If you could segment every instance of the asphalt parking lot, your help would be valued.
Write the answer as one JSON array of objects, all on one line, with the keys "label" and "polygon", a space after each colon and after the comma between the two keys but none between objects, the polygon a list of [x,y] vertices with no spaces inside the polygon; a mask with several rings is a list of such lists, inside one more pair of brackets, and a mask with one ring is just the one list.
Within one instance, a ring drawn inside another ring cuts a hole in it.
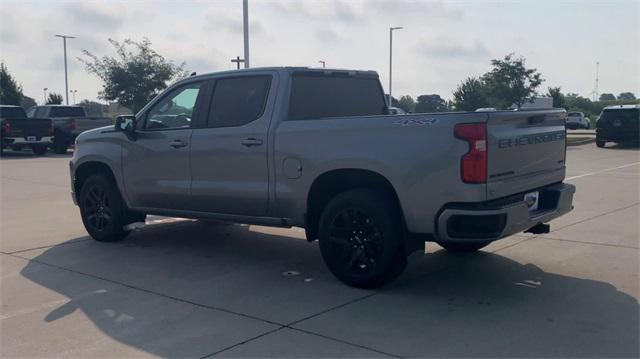
[{"label": "asphalt parking lot", "polygon": [[358,290],[341,285],[325,268],[316,243],[307,244],[300,229],[283,229],[174,220],[150,217],[150,224],[119,243],[98,243],[88,238],[69,196],[68,156],[33,157],[30,153],[10,154],[1,160],[1,356],[6,357],[112,356],[249,357],[422,357],[426,356],[489,357],[638,357],[639,353],[639,204],[640,158],[638,149],[610,145],[605,150],[590,144],[568,148],[568,181],[577,186],[574,212],[551,223],[553,232],[541,236],[517,235],[494,243],[478,254],[452,255],[429,243],[425,255],[414,255],[405,274],[392,285],[377,291]]}]

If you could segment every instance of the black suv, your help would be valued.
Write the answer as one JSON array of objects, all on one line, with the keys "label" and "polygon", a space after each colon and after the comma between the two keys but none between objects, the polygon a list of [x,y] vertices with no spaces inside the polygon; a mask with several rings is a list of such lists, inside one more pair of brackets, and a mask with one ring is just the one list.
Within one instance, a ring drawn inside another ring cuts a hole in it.
[{"label": "black suv", "polygon": [[608,106],[602,112],[596,124],[596,145],[599,147],[604,147],[607,141],[618,142],[640,142],[640,105],[618,105],[616,106]]}]

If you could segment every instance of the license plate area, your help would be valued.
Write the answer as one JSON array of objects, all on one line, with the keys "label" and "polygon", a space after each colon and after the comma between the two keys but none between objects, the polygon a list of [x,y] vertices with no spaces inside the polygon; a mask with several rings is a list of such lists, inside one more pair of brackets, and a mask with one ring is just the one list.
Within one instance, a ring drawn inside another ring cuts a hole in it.
[{"label": "license plate area", "polygon": [[540,192],[536,191],[534,192],[530,192],[525,194],[524,197],[524,201],[526,204],[530,213],[538,210],[539,206],[539,193]]}]

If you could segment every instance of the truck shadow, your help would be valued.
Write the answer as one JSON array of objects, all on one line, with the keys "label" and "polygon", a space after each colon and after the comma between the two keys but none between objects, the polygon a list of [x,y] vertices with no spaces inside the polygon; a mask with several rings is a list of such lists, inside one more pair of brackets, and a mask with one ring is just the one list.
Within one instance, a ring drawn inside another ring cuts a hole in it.
[{"label": "truck shadow", "polygon": [[[218,337],[209,337],[190,327],[187,313],[194,304],[213,310],[219,309],[285,325],[373,293],[346,287],[333,278],[324,267],[317,245],[308,243],[294,230],[291,236],[276,235],[268,229],[236,225],[189,222],[148,226],[118,244],[84,241],[52,247],[39,254],[20,271],[22,276],[70,299],[42,317],[45,326],[79,310],[109,337],[134,348],[159,356],[184,356],[174,346],[200,340],[214,346]],[[349,305],[311,319],[311,324],[331,328],[332,332],[317,331],[325,335],[353,342],[400,355],[422,356],[511,357],[551,356],[559,357],[610,356],[638,357],[638,301],[607,283],[546,272],[532,264],[522,264],[501,255],[488,253],[460,256],[437,251],[413,262],[399,281],[355,305]],[[112,288],[121,285],[147,296],[160,295],[168,300],[191,304],[170,308],[148,305],[123,297],[123,292]],[[41,262],[93,277],[92,284],[73,284],[67,277],[50,275]],[[163,340],[150,333],[155,325],[163,325],[163,334],[174,333],[174,338]],[[288,277],[282,274],[289,269],[301,274]],[[298,326],[313,331],[303,320]],[[337,296],[341,299],[333,304],[328,298]],[[209,326],[222,325],[213,320]]]}]

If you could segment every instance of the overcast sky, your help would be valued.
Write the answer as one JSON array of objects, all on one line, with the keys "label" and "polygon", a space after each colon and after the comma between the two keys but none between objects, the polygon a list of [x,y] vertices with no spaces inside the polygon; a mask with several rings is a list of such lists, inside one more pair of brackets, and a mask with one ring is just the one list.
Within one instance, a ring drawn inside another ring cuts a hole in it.
[{"label": "overcast sky", "polygon": [[[405,26],[394,34],[394,96],[438,93],[448,99],[459,82],[469,76],[482,74],[490,68],[490,60],[514,52],[525,57],[529,67],[537,68],[546,80],[540,89],[545,93],[548,86],[561,86],[564,91],[589,96],[594,88],[596,61],[600,62],[600,93],[632,91],[640,96],[640,1],[575,2],[543,1],[528,2],[371,0],[367,1],[280,1],[250,0],[251,66],[319,66],[318,60],[326,61],[327,67],[376,70],[387,89],[389,49],[389,26]],[[230,59],[242,54],[242,0],[191,2],[187,1],[65,2],[60,1],[22,2],[0,0],[0,57],[23,86],[26,95],[42,101],[44,86],[57,93],[64,93],[62,40],[53,36],[60,33],[78,37],[68,43],[69,71],[69,89],[78,89],[78,99],[95,99],[101,87],[100,80],[86,73],[78,59],[83,48],[99,56],[114,54],[107,38],[119,40],[149,38],[157,52],[178,63],[185,61],[187,70],[202,73],[235,68]]]}]

